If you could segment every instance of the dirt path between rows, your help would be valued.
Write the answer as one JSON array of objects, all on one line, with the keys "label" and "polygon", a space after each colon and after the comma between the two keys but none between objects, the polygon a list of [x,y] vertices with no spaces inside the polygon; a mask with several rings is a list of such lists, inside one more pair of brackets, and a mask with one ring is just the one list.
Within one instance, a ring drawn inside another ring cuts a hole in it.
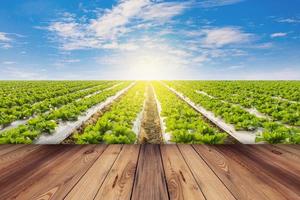
[{"label": "dirt path between rows", "polygon": [[157,144],[162,144],[163,142],[162,133],[159,115],[155,98],[154,91],[154,90],[151,84],[149,83],[147,87],[147,92],[145,105],[142,120],[141,127],[138,140],[138,143],[142,144],[146,143]]},{"label": "dirt path between rows", "polygon": [[85,128],[91,125],[95,125],[98,121],[106,112],[110,111],[111,108],[113,104],[118,103],[127,92],[124,93],[119,96],[119,97],[112,101],[101,109],[99,110],[90,117],[89,119],[82,123],[80,127],[79,127],[74,131],[65,139],[59,144],[76,144],[74,139],[73,137],[75,133],[81,134],[84,133]]}]

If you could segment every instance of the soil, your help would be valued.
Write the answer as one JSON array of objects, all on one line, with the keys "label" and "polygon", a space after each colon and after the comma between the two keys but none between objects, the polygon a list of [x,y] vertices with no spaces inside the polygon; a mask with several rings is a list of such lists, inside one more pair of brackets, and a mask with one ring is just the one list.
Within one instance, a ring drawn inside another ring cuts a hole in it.
[{"label": "soil", "polygon": [[126,92],[124,94],[119,97],[103,108],[94,114],[86,121],[77,129],[67,138],[60,143],[63,144],[76,144],[74,140],[73,135],[76,133],[81,134],[83,133],[85,128],[90,125],[95,125],[100,117],[102,117],[104,113],[108,112],[113,104],[119,101],[123,96]]},{"label": "soil", "polygon": [[141,127],[138,140],[138,143],[143,144],[147,143],[154,144],[162,144],[163,142],[162,133],[159,115],[157,106],[155,98],[153,86],[149,84],[147,87],[147,92],[145,105],[142,120]]},{"label": "soil", "polygon": [[[209,119],[201,113],[196,109],[189,104],[188,104],[190,107],[198,113],[200,114],[201,119],[212,127],[216,129],[221,132],[227,133],[227,137],[225,141],[224,140],[224,144],[240,144],[240,142],[220,127],[215,124]],[[175,94],[180,98],[181,98],[178,94],[174,92],[174,94]],[[173,92],[172,90],[169,91]]]}]

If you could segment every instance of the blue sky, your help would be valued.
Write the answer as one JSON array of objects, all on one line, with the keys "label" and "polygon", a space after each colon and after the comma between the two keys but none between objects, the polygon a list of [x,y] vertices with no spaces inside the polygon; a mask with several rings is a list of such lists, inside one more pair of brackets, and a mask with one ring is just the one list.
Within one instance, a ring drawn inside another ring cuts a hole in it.
[{"label": "blue sky", "polygon": [[70,0],[2,0],[0,8],[0,79],[295,79],[300,80],[300,1],[296,0],[188,0],[184,1],[172,0],[98,0],[92,1]]}]

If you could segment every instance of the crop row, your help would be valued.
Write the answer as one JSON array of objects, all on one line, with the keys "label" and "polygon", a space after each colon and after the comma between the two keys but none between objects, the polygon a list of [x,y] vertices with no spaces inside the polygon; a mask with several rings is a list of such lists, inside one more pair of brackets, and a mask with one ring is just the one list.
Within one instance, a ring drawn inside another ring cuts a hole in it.
[{"label": "crop row", "polygon": [[77,99],[82,98],[88,95],[112,86],[114,84],[116,84],[116,82],[107,82],[91,88],[86,89],[73,92],[66,93],[63,95],[56,97],[47,99],[43,101],[33,104],[34,105],[25,104],[21,106],[17,106],[12,108],[0,108],[1,115],[0,118],[0,125],[4,125],[5,126],[16,120],[25,119],[34,115],[41,114],[46,112],[60,107],[66,104],[74,101]]},{"label": "crop row", "polygon": [[234,125],[236,130],[243,130],[252,131],[260,127],[263,127],[263,132],[257,136],[257,141],[265,141],[269,143],[300,143],[300,130],[296,128],[289,128],[282,124],[259,118],[249,113],[240,107],[235,105],[231,103],[225,102],[219,99],[215,98],[211,98],[203,94],[196,93],[197,88],[191,84],[194,82],[175,82],[167,82],[168,85],[180,92],[197,104],[214,113],[214,115],[222,118],[226,123]]},{"label": "crop row", "polygon": [[[231,103],[238,104],[246,108],[255,108],[260,112],[270,117],[276,121],[281,121],[281,122],[289,125],[300,126],[300,102],[296,103],[282,100],[274,97],[267,93],[257,89],[255,87],[249,88],[242,83],[236,83],[236,85],[231,85],[231,84],[223,86],[222,82],[208,85],[202,82],[194,82],[184,83],[192,86],[197,90],[203,91],[217,98]],[[268,89],[265,90],[268,91]]]},{"label": "crop row", "polygon": [[[1,98],[0,103],[0,108],[11,108],[15,106],[21,106],[25,104],[29,105],[46,99],[55,97],[79,90],[86,89],[103,83],[105,82],[78,82],[80,81],[73,82],[65,81],[63,82],[48,82],[38,85],[37,82],[35,87],[29,88],[24,88],[20,89],[12,87],[9,87],[9,91],[7,88],[3,89],[0,93]],[[5,83],[0,82],[0,87]]]},{"label": "crop row", "polygon": [[205,95],[196,93],[195,89],[192,85],[176,82],[169,82],[168,85],[185,95],[195,103],[200,105],[206,109],[213,112],[216,116],[220,116],[226,123],[233,124],[236,130],[243,130],[252,131],[260,127],[263,121],[260,119],[241,108],[237,106],[233,105],[229,103],[223,102],[217,99],[213,99]]},{"label": "crop row", "polygon": [[109,97],[113,95],[120,90],[128,86],[131,82],[124,82],[124,83],[113,88],[114,89],[107,90],[87,98],[83,98],[78,101],[73,102],[65,105],[59,108],[48,113],[42,114],[34,118],[29,120],[26,125],[21,125],[16,128],[11,129],[3,132],[0,136],[0,144],[14,143],[32,143],[36,138],[42,134],[51,134],[55,129],[61,121],[72,121],[77,120],[78,116],[82,115],[84,112],[93,106],[103,101]]},{"label": "crop row", "polygon": [[161,116],[163,117],[166,125],[166,132],[171,134],[171,141],[177,143],[183,143],[206,144],[218,144],[223,143],[227,137],[227,133],[221,133],[217,130],[204,121],[201,115],[190,107],[187,103],[180,99],[174,94],[169,91],[166,87],[156,82],[154,86],[157,96],[162,108]]},{"label": "crop row", "polygon": [[111,107],[109,111],[105,112],[98,120],[95,125],[90,125],[86,127],[83,133],[74,135],[75,142],[79,144],[95,144],[99,143],[116,144],[130,144],[135,142],[137,138],[133,130],[133,125],[134,121],[137,117],[139,112],[142,110],[143,104],[145,97],[144,95],[145,91],[145,83],[139,82],[124,95],[119,101],[114,103]]}]

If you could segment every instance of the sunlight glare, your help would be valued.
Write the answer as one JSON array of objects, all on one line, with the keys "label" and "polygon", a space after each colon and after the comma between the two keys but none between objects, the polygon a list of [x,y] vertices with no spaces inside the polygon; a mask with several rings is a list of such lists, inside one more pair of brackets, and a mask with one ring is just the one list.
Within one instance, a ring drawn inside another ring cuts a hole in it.
[{"label": "sunlight glare", "polygon": [[159,80],[166,79],[167,75],[171,75],[166,73],[167,61],[166,57],[163,55],[159,55],[158,53],[150,52],[143,52],[130,57],[128,64],[129,68],[129,76],[133,78],[131,79],[142,80]]}]

